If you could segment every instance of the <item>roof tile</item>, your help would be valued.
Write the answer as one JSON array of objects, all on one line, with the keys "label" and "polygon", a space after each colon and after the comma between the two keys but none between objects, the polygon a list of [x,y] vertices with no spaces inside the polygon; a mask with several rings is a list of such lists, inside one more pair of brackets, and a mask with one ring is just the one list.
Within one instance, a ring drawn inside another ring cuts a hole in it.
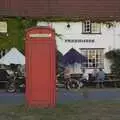
[{"label": "roof tile", "polygon": [[[21,16],[40,17],[53,16],[68,17],[73,17],[90,18],[94,18],[106,20],[109,19],[116,20],[120,20],[120,0],[5,0],[1,2],[0,7],[0,15],[17,16]],[[11,11],[12,12],[7,12],[9,11]],[[6,12],[4,12],[5,10]]]}]

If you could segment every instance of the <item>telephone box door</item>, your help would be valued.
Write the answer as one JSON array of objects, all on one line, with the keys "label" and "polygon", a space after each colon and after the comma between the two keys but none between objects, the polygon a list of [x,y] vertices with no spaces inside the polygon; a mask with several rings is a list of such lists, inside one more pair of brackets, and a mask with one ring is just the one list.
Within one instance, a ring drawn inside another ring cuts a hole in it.
[{"label": "telephone box door", "polygon": [[36,27],[34,28],[28,29],[26,33],[26,43],[25,41],[26,49],[26,97],[28,105],[32,106],[47,107],[54,107],[55,105],[56,97],[55,99],[56,89],[56,63],[55,59],[56,53],[55,34],[53,29],[45,27]]}]

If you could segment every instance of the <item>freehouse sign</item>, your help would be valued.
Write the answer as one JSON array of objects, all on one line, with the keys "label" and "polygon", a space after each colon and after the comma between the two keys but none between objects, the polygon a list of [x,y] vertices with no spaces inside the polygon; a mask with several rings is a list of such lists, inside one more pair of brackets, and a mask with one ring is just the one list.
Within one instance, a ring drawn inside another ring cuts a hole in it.
[{"label": "freehouse sign", "polygon": [[65,42],[72,43],[94,43],[96,41],[93,39],[66,39]]}]

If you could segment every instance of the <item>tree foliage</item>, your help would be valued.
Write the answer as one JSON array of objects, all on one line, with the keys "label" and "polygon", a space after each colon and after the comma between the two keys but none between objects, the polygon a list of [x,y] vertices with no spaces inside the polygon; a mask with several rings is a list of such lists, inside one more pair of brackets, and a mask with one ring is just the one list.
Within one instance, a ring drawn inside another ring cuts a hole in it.
[{"label": "tree foliage", "polygon": [[111,65],[111,71],[113,75],[117,78],[120,78],[120,49],[114,49],[116,50],[112,50],[108,52],[104,55],[106,55],[106,58],[110,60],[112,64]]},{"label": "tree foliage", "polygon": [[25,29],[27,29],[28,28],[36,25],[36,20],[29,19],[25,19],[20,17],[16,17],[14,18],[6,18],[2,19],[2,21],[6,21],[7,23],[7,33],[0,33],[0,49],[9,49],[13,47],[15,47],[19,49],[21,51],[25,50],[24,49],[24,39]]}]

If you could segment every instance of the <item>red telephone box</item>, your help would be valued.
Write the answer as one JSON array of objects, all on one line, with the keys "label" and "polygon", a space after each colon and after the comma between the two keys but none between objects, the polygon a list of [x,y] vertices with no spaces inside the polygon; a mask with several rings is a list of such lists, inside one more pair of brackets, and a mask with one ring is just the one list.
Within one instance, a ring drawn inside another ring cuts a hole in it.
[{"label": "red telephone box", "polygon": [[43,107],[53,107],[55,106],[56,98],[56,68],[55,63],[56,51],[55,34],[54,30],[48,27],[33,27],[35,28],[31,28],[26,31],[26,39],[25,44],[26,48],[25,53],[26,51],[26,98],[28,105],[28,106]]}]

